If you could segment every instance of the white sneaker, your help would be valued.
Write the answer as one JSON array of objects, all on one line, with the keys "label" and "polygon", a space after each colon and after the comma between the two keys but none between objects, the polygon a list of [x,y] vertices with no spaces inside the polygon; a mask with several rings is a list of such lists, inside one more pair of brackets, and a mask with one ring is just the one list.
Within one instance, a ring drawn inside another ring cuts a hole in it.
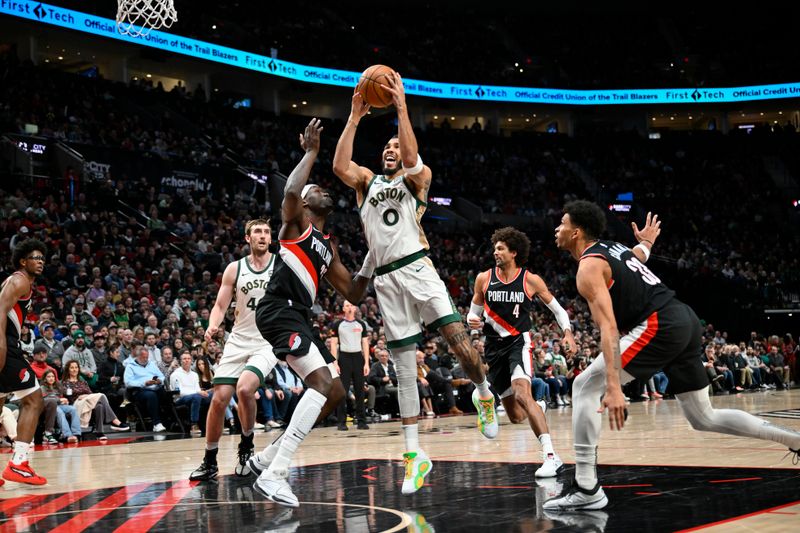
[{"label": "white sneaker", "polygon": [[563,396],[559,395],[558,394],[556,402],[558,406],[564,406],[565,404],[564,399],[563,401]]},{"label": "white sneaker", "polygon": [[582,488],[575,482],[565,494],[559,497],[544,502],[543,507],[544,511],[574,511],[597,510],[604,508],[607,504],[608,500],[599,482],[592,490],[586,490]]},{"label": "white sneaker", "polygon": [[541,409],[544,415],[545,413],[546,415],[547,408],[547,404],[543,399],[541,400],[537,400],[536,403]]},{"label": "white sneaker", "polygon": [[288,472],[284,471],[269,472],[268,470],[262,473],[257,479],[253,486],[255,490],[270,500],[281,505],[288,507],[299,507],[299,501],[292,491],[290,486],[287,481]]},{"label": "white sneaker", "polygon": [[265,429],[265,425],[260,423],[256,422],[253,427],[254,430],[260,430]]},{"label": "white sneaker", "polygon": [[499,429],[495,407],[495,400],[493,396],[486,400],[481,400],[477,388],[473,392],[472,397],[472,401],[478,412],[478,426],[482,434],[487,438],[492,439],[496,437]]},{"label": "white sneaker", "polygon": [[163,432],[167,431],[166,430],[165,426],[161,423],[159,423],[153,426],[153,432],[157,432],[158,433]]},{"label": "white sneaker", "polygon": [[416,452],[407,452],[403,454],[405,471],[402,489],[402,494],[408,495],[413,493],[420,489],[424,484],[424,479],[432,470],[432,462],[422,449]]},{"label": "white sneaker", "polygon": [[546,478],[555,477],[565,469],[565,467],[557,454],[552,453],[543,457],[543,463],[541,467],[535,471],[535,478]]},{"label": "white sneaker", "polygon": [[252,455],[247,461],[247,465],[254,474],[259,475],[268,469],[271,463],[271,459],[266,461],[262,456],[262,452],[259,452]]},{"label": "white sneaker", "polygon": [[278,428],[282,427],[281,424],[273,420],[271,420],[266,424],[271,428]]}]

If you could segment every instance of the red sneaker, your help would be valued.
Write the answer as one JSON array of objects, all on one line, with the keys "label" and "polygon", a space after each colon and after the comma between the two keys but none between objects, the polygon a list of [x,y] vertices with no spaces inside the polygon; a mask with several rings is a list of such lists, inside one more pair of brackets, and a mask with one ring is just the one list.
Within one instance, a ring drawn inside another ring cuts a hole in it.
[{"label": "red sneaker", "polygon": [[33,485],[43,485],[47,483],[46,479],[36,474],[29,465],[28,460],[18,465],[9,461],[2,475],[3,478],[8,481]]}]

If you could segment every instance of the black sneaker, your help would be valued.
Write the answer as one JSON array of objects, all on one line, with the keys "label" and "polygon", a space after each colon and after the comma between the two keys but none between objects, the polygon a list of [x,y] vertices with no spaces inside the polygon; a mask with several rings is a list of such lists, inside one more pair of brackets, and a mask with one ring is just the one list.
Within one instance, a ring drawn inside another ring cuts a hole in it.
[{"label": "black sneaker", "polygon": [[218,464],[210,464],[203,460],[203,463],[194,471],[190,475],[190,481],[209,481],[217,478],[218,472]]},{"label": "black sneaker", "polygon": [[237,452],[238,462],[235,468],[235,475],[242,477],[248,476],[252,471],[248,465],[249,459],[254,455],[254,447],[252,438],[250,439],[240,441]]},{"label": "black sneaker", "polygon": [[109,425],[113,432],[114,431],[124,432],[130,430],[130,426],[127,423],[123,422],[119,422],[115,425],[113,422]]},{"label": "black sneaker", "polygon": [[357,425],[357,429],[360,430],[367,430],[369,429],[369,425],[364,421],[359,421]]},{"label": "black sneaker", "polygon": [[336,428],[340,431],[348,431],[348,428],[346,424],[339,424]]}]

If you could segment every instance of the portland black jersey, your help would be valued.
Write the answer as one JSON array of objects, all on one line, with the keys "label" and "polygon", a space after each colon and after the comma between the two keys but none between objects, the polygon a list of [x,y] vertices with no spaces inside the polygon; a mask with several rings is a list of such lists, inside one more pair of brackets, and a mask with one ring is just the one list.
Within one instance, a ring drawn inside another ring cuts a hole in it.
[{"label": "portland black jersey", "polygon": [[279,255],[271,278],[267,287],[265,297],[275,296],[296,302],[308,308],[312,307],[322,280],[333,258],[333,251],[329,236],[323,234],[310,223],[308,229],[296,240],[280,240]]},{"label": "portland black jersey", "polygon": [[[21,333],[21,328],[25,321],[27,315],[30,311],[32,302],[32,287],[27,296],[18,300],[12,308],[8,311],[7,316],[6,334],[8,346],[18,346]],[[20,271],[16,271],[12,275],[25,275]],[[11,278],[10,275],[4,284],[9,282]]]},{"label": "portland black jersey", "polygon": [[498,276],[498,271],[496,267],[489,270],[489,278],[484,290],[484,316],[485,320],[484,333],[488,339],[497,338],[515,337],[531,329],[531,320],[530,316],[533,295],[528,294],[525,282],[526,272],[525,268],[520,268],[513,279],[507,282],[502,281]]},{"label": "portland black jersey", "polygon": [[610,265],[612,277],[608,285],[618,329],[627,332],[642,322],[654,312],[661,309],[674,299],[674,292],[663,284],[660,279],[633,254],[632,250],[622,244],[612,241],[599,241],[585,249],[580,259],[595,257],[604,258]]}]

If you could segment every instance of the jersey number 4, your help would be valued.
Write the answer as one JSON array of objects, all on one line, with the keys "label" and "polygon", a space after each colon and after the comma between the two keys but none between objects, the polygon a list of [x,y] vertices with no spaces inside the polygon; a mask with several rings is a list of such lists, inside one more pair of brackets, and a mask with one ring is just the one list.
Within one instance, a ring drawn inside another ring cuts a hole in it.
[{"label": "jersey number 4", "polygon": [[255,311],[257,307],[257,303],[258,303],[255,297],[251,297],[248,301],[246,305],[246,307],[251,309],[251,310]]},{"label": "jersey number 4", "polygon": [[520,311],[519,306],[519,304],[516,304],[513,309],[512,314],[516,317],[514,318],[519,318]]},{"label": "jersey number 4", "polygon": [[640,274],[643,280],[646,283],[653,286],[661,283],[661,280],[640,261],[636,257],[632,257],[625,262],[625,263],[631,270]]}]

